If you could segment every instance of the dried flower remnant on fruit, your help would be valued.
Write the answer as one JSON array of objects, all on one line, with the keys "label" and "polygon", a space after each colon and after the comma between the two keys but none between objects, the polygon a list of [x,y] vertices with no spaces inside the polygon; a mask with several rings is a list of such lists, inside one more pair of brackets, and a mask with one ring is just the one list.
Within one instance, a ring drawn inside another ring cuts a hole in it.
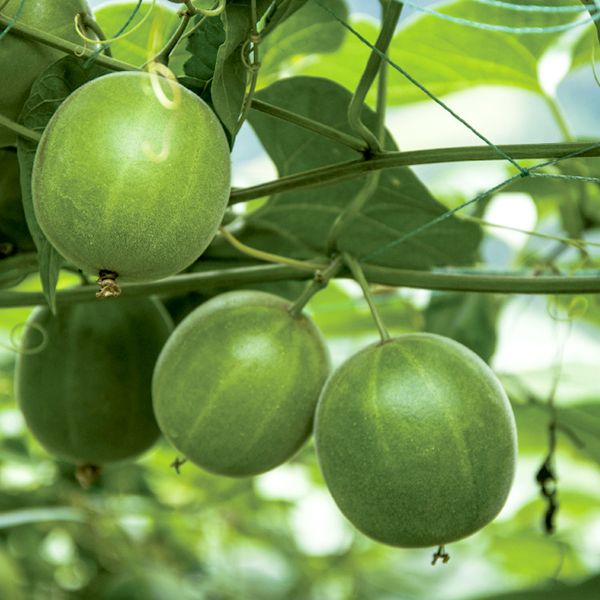
[{"label": "dried flower remnant on fruit", "polygon": [[446,554],[445,548],[444,546],[440,546],[436,553],[433,556],[432,563],[431,563],[434,567],[437,563],[437,561],[441,559],[443,564],[445,564],[450,561],[450,556],[447,552]]},{"label": "dried flower remnant on fruit", "polygon": [[121,293],[121,287],[116,283],[117,273],[110,271],[100,271],[97,282],[101,289],[96,292],[97,298],[118,297]]},{"label": "dried flower remnant on fruit", "polygon": [[102,465],[86,464],[78,465],[75,474],[79,483],[83,489],[87,489],[97,482],[102,473]]}]

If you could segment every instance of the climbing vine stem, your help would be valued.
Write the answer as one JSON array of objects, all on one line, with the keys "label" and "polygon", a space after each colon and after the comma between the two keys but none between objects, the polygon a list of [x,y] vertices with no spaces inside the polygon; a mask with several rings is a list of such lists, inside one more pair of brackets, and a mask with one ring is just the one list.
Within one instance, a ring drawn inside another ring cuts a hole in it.
[{"label": "climbing vine stem", "polygon": [[[85,48],[81,45],[72,43],[29,26],[18,21],[11,27],[11,33],[26,39],[36,41],[69,54],[84,58],[88,58],[96,54],[95,49]],[[139,68],[127,63],[102,55],[96,55],[93,60],[97,64],[116,71],[139,71]],[[11,19],[0,14],[0,30],[4,29],[11,23]]]},{"label": "climbing vine stem", "polygon": [[[429,271],[389,268],[362,263],[361,267],[367,280],[371,283],[389,286],[446,291],[462,291],[511,294],[600,294],[600,271],[595,270],[580,272],[572,276],[564,276],[521,274],[480,272],[476,269],[452,269],[445,271]],[[248,284],[295,280],[306,280],[311,278],[310,271],[287,265],[271,264],[222,269],[183,274],[154,282],[121,284],[123,297],[155,295],[173,295],[193,292],[214,293]],[[11,308],[43,305],[47,303],[42,292],[7,291],[0,291],[0,308]],[[0,281],[21,278],[22,274],[34,272],[35,266],[28,254],[0,260]],[[96,300],[94,292],[90,293],[90,286],[60,289],[56,293],[56,304],[63,304]],[[14,259],[26,260],[23,265],[12,263]]]},{"label": "climbing vine stem", "polygon": [[[368,160],[362,158],[326,166],[301,173],[283,177],[267,183],[232,191],[229,204],[243,202],[273,194],[288,191],[331,186],[361,177],[371,172],[396,167],[468,161],[504,160],[493,148],[485,146],[465,146],[463,147],[441,148],[399,152],[386,152]],[[575,153],[580,157],[600,157],[600,143],[591,144],[587,142],[568,143],[529,144],[497,146],[504,152],[511,155],[515,159],[545,159],[551,157],[561,158],[570,157]]]},{"label": "climbing vine stem", "polygon": [[1,114],[0,115],[0,126],[3,126],[10,130],[14,131],[18,135],[25,138],[33,141],[37,143],[41,138],[41,134],[22,125]]}]

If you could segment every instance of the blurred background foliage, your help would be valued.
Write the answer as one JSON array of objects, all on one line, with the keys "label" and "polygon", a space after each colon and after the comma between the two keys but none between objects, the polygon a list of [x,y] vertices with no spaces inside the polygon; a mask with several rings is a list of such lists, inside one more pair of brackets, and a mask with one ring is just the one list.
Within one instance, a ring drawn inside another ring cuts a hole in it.
[{"label": "blurred background foliage", "polygon": [[[137,461],[107,467],[96,485],[84,491],[76,480],[73,465],[53,459],[29,436],[13,397],[14,351],[0,352],[0,598],[10,600],[393,600],[490,598],[511,600],[597,600],[600,596],[600,398],[597,371],[600,354],[600,301],[597,296],[533,297],[430,292],[373,287],[378,306],[392,334],[427,330],[452,337],[473,349],[494,367],[513,401],[521,448],[516,482],[505,509],[493,523],[475,535],[449,546],[450,563],[431,567],[433,549],[403,550],[384,547],[357,533],[338,512],[321,480],[312,441],[289,464],[252,479],[235,480],[212,476],[191,465],[183,465],[179,474],[170,466],[177,456],[164,440]],[[556,129],[565,133],[568,126],[557,99],[540,77],[542,59],[558,47],[571,58],[563,79],[584,70],[592,81],[590,58],[595,29],[588,25],[568,47],[559,33],[531,36],[464,28],[428,15],[402,21],[389,54],[439,97],[489,83],[525,90],[552,108]],[[488,221],[480,248],[481,268],[517,271],[524,268],[570,273],[598,266],[598,249],[562,243],[559,237],[599,242],[600,202],[597,185],[523,177],[471,209],[470,216]],[[287,75],[325,76],[353,90],[369,51],[314,3],[310,2],[265,42],[259,88]],[[332,284],[312,300],[307,309],[324,331],[336,365],[378,337],[367,307],[356,285],[344,281]],[[425,180],[437,199],[451,208],[514,174],[512,167],[500,165],[492,174],[476,165],[454,166],[454,175],[442,170]],[[477,21],[548,26],[570,22],[574,14],[510,13],[467,0],[444,4],[444,12]],[[542,527],[547,506],[535,478],[548,453],[548,433],[553,414],[549,399],[555,402],[558,431],[556,532],[549,536]],[[332,1],[329,6],[373,42],[379,29],[376,20],[355,15],[367,2]],[[147,55],[149,28],[114,46],[115,57],[141,65]],[[96,16],[109,36],[119,30],[135,3],[106,6]],[[423,98],[395,72],[390,77],[390,107],[414,103]],[[10,347],[12,329],[25,321],[30,309],[0,310],[0,341]],[[200,294],[164,299],[176,321],[205,298]],[[569,174],[598,175],[597,159],[579,160],[553,168]],[[269,291],[295,297],[298,285],[270,285]],[[30,276],[16,291],[40,290],[38,278]],[[187,54],[180,50],[172,68],[181,76]],[[503,225],[542,232],[546,237],[502,230]],[[574,0],[544,0],[545,6],[578,5]],[[65,274],[59,286],[75,285],[76,279]],[[597,120],[587,131],[590,137],[599,135]],[[291,48],[281,43],[293,36]]]}]

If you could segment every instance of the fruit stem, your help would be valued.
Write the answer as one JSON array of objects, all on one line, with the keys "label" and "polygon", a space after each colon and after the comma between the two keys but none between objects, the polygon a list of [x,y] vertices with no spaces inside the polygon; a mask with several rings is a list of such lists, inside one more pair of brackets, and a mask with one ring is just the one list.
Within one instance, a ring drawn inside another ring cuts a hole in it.
[{"label": "fruit stem", "polygon": [[374,299],[369,287],[369,284],[358,261],[348,253],[344,251],[343,258],[345,263],[351,271],[354,278],[360,285],[364,296],[369,306],[372,315],[374,319],[381,338],[381,343],[385,343],[391,339],[391,338],[378,312]]},{"label": "fruit stem", "polygon": [[315,294],[326,287],[331,279],[337,275],[343,266],[340,256],[337,256],[325,270],[316,270],[314,278],[295,302],[292,306],[289,311],[294,318],[298,318],[306,305]]},{"label": "fruit stem", "polygon": [[368,146],[371,155],[377,154],[382,151],[382,147],[376,134],[366,127],[362,121],[361,116],[367,94],[379,72],[383,60],[381,54],[386,54],[402,9],[402,4],[393,0],[388,6],[378,38],[372,51],[348,109],[348,120],[353,130],[364,139]]},{"label": "fruit stem", "polygon": [[229,231],[220,225],[219,231],[227,240],[234,247],[245,254],[257,259],[279,264],[287,265],[301,269],[313,271],[322,269],[323,265],[315,263],[301,261],[269,253],[252,248],[244,244],[235,238]]}]

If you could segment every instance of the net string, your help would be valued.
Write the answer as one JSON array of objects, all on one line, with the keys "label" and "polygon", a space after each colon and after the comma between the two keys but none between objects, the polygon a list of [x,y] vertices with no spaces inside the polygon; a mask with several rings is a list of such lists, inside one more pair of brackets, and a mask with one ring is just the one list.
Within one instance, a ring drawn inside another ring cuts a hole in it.
[{"label": "net string", "polygon": [[[461,18],[446,14],[414,3],[409,0],[402,1],[404,5],[418,11],[452,23],[471,27],[482,30],[513,34],[543,34],[564,32],[596,22],[600,19],[600,12],[590,16],[587,6],[559,6],[555,7],[538,5],[527,5],[511,4],[495,0],[473,0],[476,2],[509,10],[522,12],[554,14],[577,13],[582,14],[587,12],[587,19],[576,19],[569,23],[545,27],[517,27],[505,25],[495,25]],[[594,4],[599,11],[600,5],[598,0],[594,0]],[[319,5],[324,6],[318,2]]]},{"label": "net string", "polygon": [[[578,156],[590,150],[600,147],[600,142],[592,143],[583,149],[558,158],[552,159],[529,168],[524,167],[506,153],[472,126],[392,60],[373,45],[347,23],[339,17],[319,0],[314,0],[319,6],[330,14],[343,26],[368,47],[375,52],[393,68],[399,72],[437,104],[462,124],[518,170],[517,174],[479,194],[473,198],[452,209],[448,210],[439,216],[364,257],[360,260],[361,264],[370,260],[414,236],[446,219],[470,205],[497,191],[521,177],[529,176],[579,180],[591,182],[600,184],[600,178],[542,173],[537,172],[538,170]],[[483,3],[494,2],[497,0],[475,0]],[[600,0],[594,0],[595,5],[600,8]],[[600,18],[600,13],[594,16],[594,20]],[[592,22],[591,18],[586,20],[586,23]],[[515,29],[510,29],[511,33],[515,33]],[[403,4],[410,6],[410,1]],[[440,13],[436,13],[436,15],[445,16]]]},{"label": "net string", "polygon": [[[133,20],[138,12],[142,4],[142,0],[138,0],[137,4],[134,9],[132,13],[126,22],[117,33],[114,37],[119,37],[126,30],[129,25]],[[95,58],[103,52],[105,48],[110,46],[112,42],[108,41],[109,42],[102,43],[90,56],[84,64],[84,68],[87,68],[93,62]]]},{"label": "net string", "polygon": [[[475,2],[508,10],[523,12],[554,13],[584,13],[589,9],[581,4],[577,5],[551,6],[543,5],[527,5],[515,4],[499,0],[472,0]],[[594,4],[600,9],[600,0],[595,0]]]}]

